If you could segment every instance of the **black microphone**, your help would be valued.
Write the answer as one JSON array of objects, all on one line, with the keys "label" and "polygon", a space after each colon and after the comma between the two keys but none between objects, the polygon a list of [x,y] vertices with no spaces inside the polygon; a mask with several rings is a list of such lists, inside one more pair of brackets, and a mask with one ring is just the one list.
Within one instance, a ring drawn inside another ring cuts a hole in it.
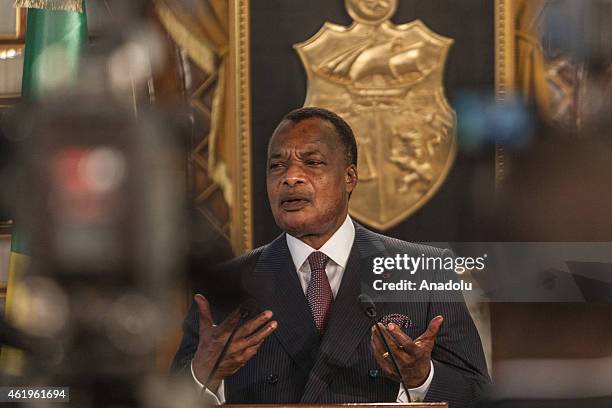
[{"label": "black microphone", "polygon": [[408,391],[410,389],[406,385],[394,355],[384,335],[381,330],[376,321],[377,314],[376,307],[372,299],[369,295],[365,294],[360,294],[358,297],[358,301],[360,306],[366,317],[368,317],[376,328],[379,335],[392,362],[394,368],[400,380],[400,382],[403,386],[408,399],[408,402],[412,402],[410,395]]},{"label": "black microphone", "polygon": [[246,321],[250,317],[256,314],[258,307],[256,301],[252,298],[248,298],[240,305],[240,316],[239,320],[232,330],[229,337],[227,339],[221,352],[217,358],[213,367],[206,380],[204,384],[205,388],[208,388],[208,384],[218,369],[221,362],[225,356],[234,337],[237,331]]}]

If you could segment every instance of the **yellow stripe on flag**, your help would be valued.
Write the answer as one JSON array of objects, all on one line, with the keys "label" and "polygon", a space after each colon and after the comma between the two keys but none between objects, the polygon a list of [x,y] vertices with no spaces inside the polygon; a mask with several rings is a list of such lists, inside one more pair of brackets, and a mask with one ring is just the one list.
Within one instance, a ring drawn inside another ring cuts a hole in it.
[{"label": "yellow stripe on flag", "polygon": [[[14,322],[15,294],[28,265],[29,261],[29,256],[14,252],[10,253],[5,309],[5,315],[8,322],[10,323]],[[24,355],[22,351],[9,347],[3,347],[0,353],[0,372],[10,376],[18,376],[23,373],[24,365]]]}]

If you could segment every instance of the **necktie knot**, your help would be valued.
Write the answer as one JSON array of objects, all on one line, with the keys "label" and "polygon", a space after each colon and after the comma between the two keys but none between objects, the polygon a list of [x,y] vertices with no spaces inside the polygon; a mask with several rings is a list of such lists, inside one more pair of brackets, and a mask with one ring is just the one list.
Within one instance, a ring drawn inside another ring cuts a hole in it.
[{"label": "necktie knot", "polygon": [[308,257],[308,261],[312,272],[317,271],[324,271],[329,260],[329,258],[323,253],[319,251],[316,251],[311,253]]}]

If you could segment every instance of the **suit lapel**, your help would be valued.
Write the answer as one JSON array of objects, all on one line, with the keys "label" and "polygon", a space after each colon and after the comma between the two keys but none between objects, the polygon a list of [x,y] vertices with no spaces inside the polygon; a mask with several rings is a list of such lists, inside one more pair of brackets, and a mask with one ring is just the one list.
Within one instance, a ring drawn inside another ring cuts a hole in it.
[{"label": "suit lapel", "polygon": [[362,312],[357,299],[362,290],[361,286],[363,273],[372,273],[368,269],[372,263],[368,261],[371,257],[384,251],[384,247],[381,242],[375,239],[375,235],[356,224],[355,239],[336,299],[333,306],[329,324],[323,338],[317,358],[312,369],[300,403],[316,402],[320,394],[328,388],[337,367],[346,367],[351,356],[365,335],[369,335],[371,322]]},{"label": "suit lapel", "polygon": [[253,284],[261,286],[261,278],[273,278],[273,284],[269,290],[259,293],[258,302],[265,308],[272,310],[274,314],[274,320],[278,321],[278,327],[274,334],[288,354],[293,358],[296,363],[303,367],[310,366],[312,357],[310,352],[319,340],[309,307],[300,284],[286,241],[285,233],[273,241],[264,252],[256,265]]}]

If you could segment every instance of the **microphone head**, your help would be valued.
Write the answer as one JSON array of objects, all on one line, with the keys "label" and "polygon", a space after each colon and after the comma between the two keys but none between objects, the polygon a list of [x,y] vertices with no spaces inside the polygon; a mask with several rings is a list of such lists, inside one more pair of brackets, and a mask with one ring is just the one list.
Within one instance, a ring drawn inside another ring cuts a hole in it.
[{"label": "microphone head", "polygon": [[372,299],[369,295],[361,293],[358,297],[358,301],[361,308],[365,315],[370,318],[375,318],[377,314],[376,309],[376,307]]}]

